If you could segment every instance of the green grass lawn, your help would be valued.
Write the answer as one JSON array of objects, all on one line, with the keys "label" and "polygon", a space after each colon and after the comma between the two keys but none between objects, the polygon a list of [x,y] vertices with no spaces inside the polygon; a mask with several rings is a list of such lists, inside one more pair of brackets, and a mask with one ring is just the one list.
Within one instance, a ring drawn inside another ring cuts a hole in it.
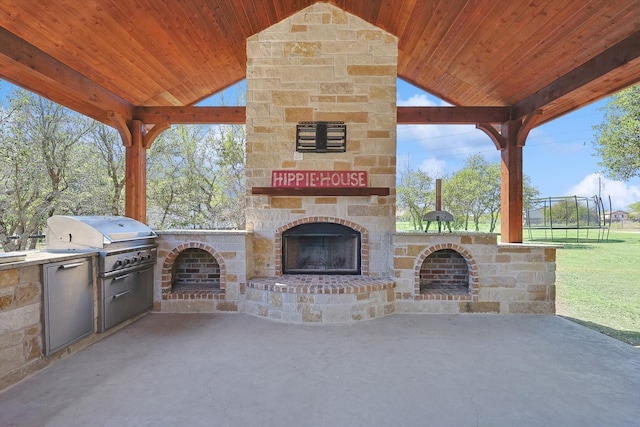
[{"label": "green grass lawn", "polygon": [[640,231],[612,230],[606,242],[587,241],[562,243],[564,248],[558,249],[556,267],[557,313],[572,320],[635,346],[640,346]]}]

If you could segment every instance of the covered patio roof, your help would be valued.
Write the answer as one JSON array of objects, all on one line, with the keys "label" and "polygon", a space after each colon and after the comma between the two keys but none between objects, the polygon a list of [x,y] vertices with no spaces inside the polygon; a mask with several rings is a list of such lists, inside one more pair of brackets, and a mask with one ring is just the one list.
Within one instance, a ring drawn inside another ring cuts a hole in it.
[{"label": "covered patio roof", "polygon": [[[489,134],[503,154],[503,207],[503,216],[514,230],[521,227],[521,154],[513,151],[522,148],[529,129],[640,82],[640,2],[625,0],[610,1],[524,0],[393,0],[329,0],[328,2],[383,29],[398,38],[398,77],[453,104],[455,108],[398,107],[398,123],[474,123]],[[245,39],[313,4],[317,0],[180,0],[152,1],[86,0],[22,0],[0,2],[0,77],[104,123],[118,127],[126,146],[135,145],[136,133],[157,125],[155,135],[169,123],[244,123],[244,108],[192,107],[198,102],[246,78]],[[128,171],[136,182],[128,184],[128,190],[139,188],[144,179],[131,171],[142,166],[139,154],[130,153]],[[142,146],[147,149],[152,137],[145,137]],[[140,205],[133,210],[138,217],[145,207]],[[511,204],[514,218],[504,211]],[[507,241],[521,239],[517,233]]]},{"label": "covered patio roof", "polygon": [[[176,0],[135,2],[112,0],[60,0],[54,1],[22,0],[0,2],[0,77],[105,123],[110,123],[108,111],[116,111],[129,121],[145,112],[135,107],[178,107],[189,106],[243,79],[246,68],[245,39],[310,5],[316,0]],[[517,118],[542,109],[541,124],[640,81],[640,2],[627,0],[617,1],[600,0],[571,2],[564,0],[531,1],[527,0],[454,0],[404,1],[370,0],[365,1],[329,0],[332,4],[377,26],[399,38],[398,77],[457,106],[480,106],[509,107],[511,118]]]}]

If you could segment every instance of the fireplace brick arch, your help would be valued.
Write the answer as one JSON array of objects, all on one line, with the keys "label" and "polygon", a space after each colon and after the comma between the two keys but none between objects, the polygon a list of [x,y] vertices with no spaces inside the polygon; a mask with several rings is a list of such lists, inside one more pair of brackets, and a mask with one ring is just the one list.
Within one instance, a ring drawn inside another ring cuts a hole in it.
[{"label": "fireplace brick arch", "polygon": [[367,230],[361,226],[348,220],[332,217],[317,216],[299,219],[291,222],[277,229],[275,233],[275,261],[276,275],[282,275],[282,233],[289,229],[302,224],[317,223],[332,223],[346,226],[360,233],[361,237],[361,272],[363,276],[368,276],[369,272],[369,234]]},{"label": "fireplace brick arch", "polygon": [[414,298],[419,299],[432,298],[433,296],[426,297],[426,296],[420,294],[420,271],[427,257],[435,252],[443,250],[452,250],[460,254],[467,264],[469,276],[469,296],[471,300],[477,300],[478,296],[479,281],[478,264],[471,254],[466,248],[455,243],[440,243],[427,248],[419,254],[416,260],[414,268],[415,281],[414,288]]},{"label": "fireplace brick arch", "polygon": [[182,252],[188,249],[200,249],[210,254],[217,262],[220,269],[220,289],[223,293],[226,288],[227,271],[224,259],[214,248],[204,243],[198,242],[186,242],[179,245],[170,251],[165,258],[161,272],[162,276],[161,289],[162,287],[162,297],[165,299],[172,294],[172,272],[175,261]]}]

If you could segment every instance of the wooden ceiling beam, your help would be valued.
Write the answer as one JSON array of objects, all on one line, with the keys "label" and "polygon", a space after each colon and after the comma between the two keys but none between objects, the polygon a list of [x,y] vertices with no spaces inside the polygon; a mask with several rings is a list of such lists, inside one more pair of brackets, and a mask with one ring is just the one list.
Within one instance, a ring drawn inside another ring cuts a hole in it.
[{"label": "wooden ceiling beam", "polygon": [[[397,107],[398,124],[464,124],[487,123],[502,123],[510,120],[511,109],[507,107],[457,107]],[[184,124],[244,124],[246,120],[245,107],[241,106],[226,107],[200,107],[196,106],[176,107],[135,107],[134,118],[148,124],[159,123]]]},{"label": "wooden ceiling beam", "polygon": [[[595,80],[640,57],[640,30],[576,68],[530,96],[519,102],[513,106],[513,118],[520,118],[532,113],[550,103]],[[610,95],[611,93],[602,95]]]},{"label": "wooden ceiling beam", "polygon": [[[457,107],[397,107],[397,124],[465,124],[488,123],[502,123],[510,120],[511,109],[507,107]],[[245,124],[246,118],[245,107],[241,106],[207,107],[190,106],[182,107],[135,107],[134,118],[148,124],[160,123],[183,124]]]},{"label": "wooden ceiling beam", "polygon": [[397,109],[397,124],[465,124],[488,123],[502,123],[510,120],[511,116],[511,107],[471,106],[437,107],[419,107],[399,106]]},{"label": "wooden ceiling beam", "polygon": [[176,124],[245,124],[246,120],[245,106],[198,107],[197,106],[173,107],[135,107],[134,118],[148,124],[165,123]]},{"label": "wooden ceiling beam", "polygon": [[133,106],[121,98],[110,92],[79,73],[0,26],[0,64],[11,63],[10,67],[0,67],[0,76],[26,89],[60,104],[68,107],[104,123],[111,124],[108,112],[112,111],[117,113],[126,119],[132,119]]}]

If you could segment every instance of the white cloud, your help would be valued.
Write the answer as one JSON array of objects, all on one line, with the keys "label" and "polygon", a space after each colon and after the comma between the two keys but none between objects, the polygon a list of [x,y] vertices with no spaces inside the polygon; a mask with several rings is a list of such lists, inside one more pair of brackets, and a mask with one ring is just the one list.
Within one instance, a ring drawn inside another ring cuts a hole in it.
[{"label": "white cloud", "polygon": [[438,178],[443,176],[446,166],[446,162],[442,160],[438,159],[434,157],[430,157],[422,161],[418,167],[421,170],[426,173],[430,176],[434,178]]},{"label": "white cloud", "polygon": [[437,98],[421,93],[417,93],[412,95],[407,99],[397,99],[397,106],[450,106],[451,104]]},{"label": "white cloud", "polygon": [[490,161],[497,161],[499,153],[492,141],[485,133],[477,129],[472,125],[399,125],[397,131],[399,148],[403,151],[412,152],[423,152],[425,156],[449,159],[465,159],[474,154],[480,154]]},{"label": "white cloud", "polygon": [[[445,166],[459,168],[462,162],[472,155],[480,154],[488,161],[494,162],[499,161],[499,152],[489,137],[483,132],[476,129],[474,125],[399,125],[397,129],[398,153],[409,153],[412,163],[419,164],[420,169],[430,173],[437,170],[439,174],[445,171]],[[397,99],[397,106],[431,106],[444,107],[452,105],[445,101],[425,93],[412,93],[405,99]]]},{"label": "white cloud", "polygon": [[[409,153],[398,155],[397,160],[397,164],[398,174],[403,173],[408,169],[414,170],[417,169],[421,170],[434,178],[438,178],[442,176],[448,163],[443,160],[438,159],[434,157],[416,159]],[[418,163],[414,160],[420,161]]]},{"label": "white cloud", "polygon": [[601,195],[607,211],[608,209],[608,197],[611,197],[611,207],[614,211],[619,209],[624,210],[628,209],[628,204],[640,201],[640,186],[630,185],[624,182],[611,180],[597,173],[593,173],[584,177],[582,181],[568,190],[567,195],[587,196],[598,195],[598,186],[601,185]]}]

